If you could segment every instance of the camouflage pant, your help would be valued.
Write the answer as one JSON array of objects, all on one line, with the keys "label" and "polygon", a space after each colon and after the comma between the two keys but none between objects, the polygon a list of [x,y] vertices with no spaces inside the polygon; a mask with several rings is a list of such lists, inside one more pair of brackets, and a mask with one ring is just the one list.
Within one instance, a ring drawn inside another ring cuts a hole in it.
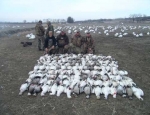
[{"label": "camouflage pant", "polygon": [[44,50],[44,44],[45,40],[44,36],[36,36],[36,37],[38,40],[38,47],[39,51],[40,49]]},{"label": "camouflage pant", "polygon": [[74,45],[71,43],[69,44],[70,48],[69,46],[69,52],[72,53],[76,54],[83,53],[83,48],[82,47],[78,47]]},{"label": "camouflage pant", "polygon": [[56,54],[57,52],[56,53],[56,48],[55,48],[51,50],[50,49],[49,54]]},{"label": "camouflage pant", "polygon": [[56,47],[56,51],[59,55],[60,54],[68,53],[69,45],[65,45],[64,47]]},{"label": "camouflage pant", "polygon": [[83,51],[86,55],[86,53],[91,53],[91,54],[95,53],[95,48],[87,45],[88,44],[84,44],[83,47]]}]

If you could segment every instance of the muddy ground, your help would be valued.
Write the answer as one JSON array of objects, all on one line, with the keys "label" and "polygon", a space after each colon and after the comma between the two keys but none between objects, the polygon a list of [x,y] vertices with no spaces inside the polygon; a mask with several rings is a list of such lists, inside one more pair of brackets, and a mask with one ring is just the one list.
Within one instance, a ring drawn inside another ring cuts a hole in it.
[{"label": "muddy ground", "polygon": [[66,95],[64,93],[59,97],[46,95],[46,97],[42,97],[39,95],[36,97],[28,97],[26,92],[23,96],[18,96],[20,86],[28,77],[28,72],[32,70],[34,66],[37,62],[36,61],[43,53],[42,51],[38,51],[37,46],[37,40],[32,40],[33,44],[32,46],[24,47],[19,43],[22,41],[31,41],[26,39],[25,35],[35,31],[25,31],[18,34],[14,34],[8,37],[1,37],[0,40],[0,115],[150,115],[150,54],[150,37],[136,38],[128,37],[124,38],[100,37],[97,35],[93,35],[96,42],[96,54],[110,55],[118,60],[119,64],[119,68],[128,71],[130,76],[140,88],[142,88],[145,94],[143,102],[134,97],[133,100],[128,100],[127,98],[123,98],[119,96],[115,99],[112,98],[112,96],[109,96],[108,100],[104,100],[103,95],[102,95],[100,100],[96,100],[95,95],[92,95],[90,99],[85,99],[85,95],[81,94],[78,98],[67,99]]}]

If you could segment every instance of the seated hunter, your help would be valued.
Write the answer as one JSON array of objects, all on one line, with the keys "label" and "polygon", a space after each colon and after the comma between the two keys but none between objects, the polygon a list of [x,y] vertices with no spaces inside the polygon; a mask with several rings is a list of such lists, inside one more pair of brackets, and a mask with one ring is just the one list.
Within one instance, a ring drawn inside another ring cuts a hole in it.
[{"label": "seated hunter", "polygon": [[84,53],[87,54],[91,54],[95,53],[95,47],[93,46],[95,46],[93,37],[91,36],[90,32],[87,32],[83,45]]},{"label": "seated hunter", "polygon": [[68,37],[64,31],[63,29],[59,35],[58,35],[56,39],[57,40],[57,44],[58,48],[57,46],[57,52],[61,54],[68,53],[69,45],[69,41]]},{"label": "seated hunter", "polygon": [[80,31],[77,31],[75,35],[71,38],[70,49],[71,51],[69,52],[73,53],[78,54],[83,52],[83,47],[82,49],[83,41],[84,40],[80,33]]},{"label": "seated hunter", "polygon": [[56,52],[56,46],[57,42],[55,37],[53,36],[53,32],[51,31],[49,31],[47,38],[45,40],[45,45],[44,43],[45,50],[47,54],[55,54]]}]

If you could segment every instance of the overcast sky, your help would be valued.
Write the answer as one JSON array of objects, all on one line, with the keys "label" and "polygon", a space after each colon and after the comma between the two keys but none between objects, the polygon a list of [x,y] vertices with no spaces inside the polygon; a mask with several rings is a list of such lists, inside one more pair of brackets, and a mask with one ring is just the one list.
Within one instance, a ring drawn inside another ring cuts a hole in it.
[{"label": "overcast sky", "polygon": [[35,21],[35,19],[39,20],[40,19],[48,19],[46,18],[55,19],[65,19],[69,16],[73,17],[76,21],[79,20],[95,19],[106,18],[112,18],[129,17],[130,14],[145,14],[150,16],[150,0],[0,0],[0,12],[1,16],[0,17],[0,21],[21,21],[25,20],[30,21]]}]

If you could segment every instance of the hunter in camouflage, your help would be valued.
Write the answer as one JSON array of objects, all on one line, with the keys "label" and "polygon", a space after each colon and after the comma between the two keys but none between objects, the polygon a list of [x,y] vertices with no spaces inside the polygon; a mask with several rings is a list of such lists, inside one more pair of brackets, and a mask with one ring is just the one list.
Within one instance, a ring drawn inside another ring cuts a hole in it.
[{"label": "hunter in camouflage", "polygon": [[44,50],[44,39],[45,41],[44,36],[45,30],[43,26],[42,25],[42,21],[40,21],[36,24],[35,29],[36,37],[38,40],[38,47],[39,51],[42,50]]},{"label": "hunter in camouflage", "polygon": [[53,24],[52,26],[50,21],[48,21],[47,24],[46,37],[48,37],[48,32],[51,31],[52,31],[52,32],[54,36],[54,29]]},{"label": "hunter in camouflage", "polygon": [[90,33],[88,32],[87,31],[86,37],[84,39],[83,47],[84,53],[93,53],[91,54],[95,53],[94,41]]},{"label": "hunter in camouflage", "polygon": [[75,35],[71,38],[70,49],[69,47],[70,53],[71,53],[80,54],[78,53],[83,53],[83,48],[82,47],[84,40],[80,33],[80,31],[77,31]]},{"label": "hunter in camouflage", "polygon": [[69,41],[68,37],[64,31],[62,30],[60,34],[58,35],[56,39],[57,41],[57,52],[61,54],[68,53],[69,45]]}]

